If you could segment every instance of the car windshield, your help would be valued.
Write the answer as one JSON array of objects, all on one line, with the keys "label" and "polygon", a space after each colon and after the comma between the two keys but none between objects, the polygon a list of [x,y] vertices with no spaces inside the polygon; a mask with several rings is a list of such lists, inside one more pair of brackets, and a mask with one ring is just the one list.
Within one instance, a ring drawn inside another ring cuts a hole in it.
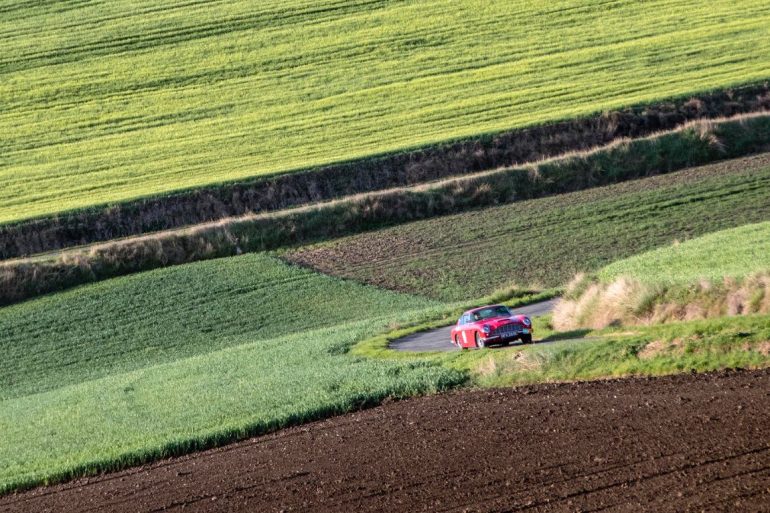
[{"label": "car windshield", "polygon": [[473,319],[476,321],[483,320],[495,317],[506,316],[510,316],[511,314],[510,310],[504,306],[494,306],[481,309],[473,313]]}]

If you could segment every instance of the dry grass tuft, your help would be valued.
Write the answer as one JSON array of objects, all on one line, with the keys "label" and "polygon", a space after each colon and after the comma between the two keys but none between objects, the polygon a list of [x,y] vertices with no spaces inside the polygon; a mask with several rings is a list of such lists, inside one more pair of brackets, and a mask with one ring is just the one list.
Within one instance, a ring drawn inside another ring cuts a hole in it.
[{"label": "dry grass tuft", "polygon": [[638,325],[706,319],[728,315],[765,314],[770,313],[770,274],[763,272],[742,279],[726,278],[716,283],[701,279],[693,285],[680,285],[668,287],[658,287],[623,277],[606,284],[595,281],[585,287],[585,279],[573,280],[571,287],[578,283],[585,289],[578,295],[574,294],[574,289],[570,288],[554,310],[552,325],[559,330],[568,330],[584,328],[599,329],[614,325]]},{"label": "dry grass tuft", "polygon": [[485,377],[492,376],[497,374],[498,368],[497,364],[494,358],[491,356],[481,362],[478,366],[476,370],[480,375]]},{"label": "dry grass tuft", "polygon": [[645,360],[651,359],[664,354],[675,354],[680,355],[684,353],[684,348],[685,344],[683,340],[677,338],[669,342],[662,340],[656,340],[647,344],[637,355],[640,359]]},{"label": "dry grass tuft", "polygon": [[770,340],[766,341],[763,341],[758,343],[754,346],[754,350],[758,352],[764,356],[770,356]]}]

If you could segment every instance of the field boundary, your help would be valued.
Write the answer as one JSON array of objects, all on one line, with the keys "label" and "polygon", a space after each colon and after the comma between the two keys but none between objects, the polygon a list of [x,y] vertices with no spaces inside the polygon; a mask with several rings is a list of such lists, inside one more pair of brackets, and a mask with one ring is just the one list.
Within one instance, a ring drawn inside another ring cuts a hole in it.
[{"label": "field boundary", "polygon": [[752,114],[726,120],[694,122],[676,130],[641,139],[620,142],[587,153],[575,154],[520,168],[510,168],[413,187],[360,195],[345,199],[278,212],[244,217],[205,225],[197,229],[186,229],[105,244],[64,253],[52,259],[21,260],[0,265],[0,304],[9,304],[78,285],[151,269],[250,252],[273,250],[376,229],[400,223],[457,213],[474,209],[580,190],[674,171],[770,150],[770,114]]},{"label": "field boundary", "polygon": [[642,137],[681,126],[691,120],[721,117],[770,109],[770,83],[759,84],[730,88],[602,113],[592,116],[454,141],[320,167],[311,168],[252,180],[182,191],[176,193],[63,213],[53,216],[0,225],[0,261],[82,245],[188,226],[235,216],[273,211],[356,194],[406,186],[549,158],[572,151],[582,151],[621,139]]}]

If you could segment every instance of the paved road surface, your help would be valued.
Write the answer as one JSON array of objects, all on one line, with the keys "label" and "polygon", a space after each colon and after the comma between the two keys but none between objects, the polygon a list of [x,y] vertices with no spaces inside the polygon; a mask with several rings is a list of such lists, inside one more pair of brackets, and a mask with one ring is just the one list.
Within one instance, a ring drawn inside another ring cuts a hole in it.
[{"label": "paved road surface", "polygon": [[[457,347],[450,343],[450,335],[453,325],[410,335],[390,343],[391,348],[398,351],[410,351],[414,352],[433,351],[458,351]],[[538,316],[550,313],[553,309],[557,299],[550,300],[513,309],[515,313],[531,316]]]}]

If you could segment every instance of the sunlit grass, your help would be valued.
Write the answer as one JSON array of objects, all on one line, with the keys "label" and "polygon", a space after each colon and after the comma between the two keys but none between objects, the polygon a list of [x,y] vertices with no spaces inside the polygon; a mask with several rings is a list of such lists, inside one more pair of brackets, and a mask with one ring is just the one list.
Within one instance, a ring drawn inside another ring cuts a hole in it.
[{"label": "sunlit grass", "polygon": [[433,315],[445,308],[443,304],[340,280],[287,265],[270,256],[256,254],[170,268],[112,280],[0,310],[0,349],[4,356],[0,369],[0,490],[121,467],[171,454],[178,454],[377,403],[386,397],[405,397],[444,389],[465,381],[464,373],[427,363],[370,361],[347,354],[354,343],[397,323]]},{"label": "sunlit grass", "polygon": [[478,0],[433,0],[425,2],[247,1],[170,4],[118,2],[6,4],[0,26],[0,223],[218,182],[285,171],[436,142],[578,116],[606,109],[769,78],[770,58],[770,12],[763,0],[699,2],[675,0],[600,2],[569,0],[541,3],[515,1],[491,3]]},{"label": "sunlit grass", "polygon": [[601,279],[609,281],[621,276],[637,279],[645,283],[691,283],[701,279],[708,280],[720,280],[726,277],[741,278],[753,273],[770,269],[770,222],[763,222],[720,231],[697,238],[647,252],[610,264],[598,273]]}]

